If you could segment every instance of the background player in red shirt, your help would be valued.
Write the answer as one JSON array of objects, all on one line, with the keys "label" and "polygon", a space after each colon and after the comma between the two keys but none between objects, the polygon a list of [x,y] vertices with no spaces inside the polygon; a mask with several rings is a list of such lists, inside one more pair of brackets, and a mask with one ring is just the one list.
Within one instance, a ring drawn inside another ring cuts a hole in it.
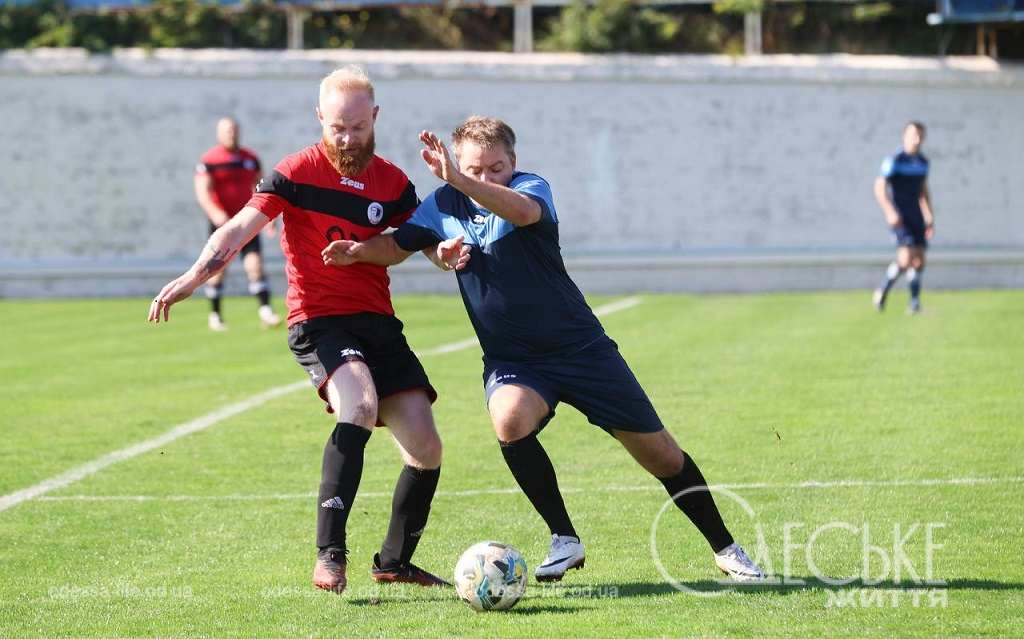
[{"label": "background player in red shirt", "polygon": [[[218,144],[204,153],[196,167],[194,184],[197,200],[208,218],[210,235],[240,211],[248,201],[261,177],[260,160],[252,151],[239,145],[239,125],[233,118],[225,117],[218,121],[216,131]],[[269,286],[264,275],[260,239],[258,234],[242,247],[243,265],[249,281],[249,292],[259,299],[259,317],[264,326],[278,326],[281,320],[271,308]],[[212,330],[222,331],[226,329],[221,310],[222,290],[225,270],[208,279],[206,293],[211,303],[209,326]],[[267,230],[268,236],[273,236],[274,225],[268,225]]]},{"label": "background player in red shirt", "polygon": [[[167,320],[170,306],[190,296],[195,289],[223,269],[233,256],[276,216],[283,215],[282,248],[287,262],[289,346],[338,421],[324,449],[317,519],[317,559],[313,574],[314,586],[340,593],[347,585],[345,529],[362,474],[364,447],[375,425],[387,424],[406,464],[396,485],[389,529],[380,552],[374,556],[371,574],[376,582],[401,582],[440,586],[449,584],[409,562],[424,530],[440,472],[441,444],[429,405],[437,397],[421,365],[402,334],[402,323],[393,315],[386,267],[364,263],[340,270],[324,264],[321,251],[336,238],[367,239],[407,220],[418,204],[415,189],[402,171],[374,153],[374,124],[378,113],[372,84],[361,69],[346,66],[325,77],[321,84],[317,114],[322,126],[322,140],[282,160],[241,211],[218,228],[195,264],[185,273],[165,286],[151,303],[149,321]],[[445,270],[433,247],[423,252]]]}]

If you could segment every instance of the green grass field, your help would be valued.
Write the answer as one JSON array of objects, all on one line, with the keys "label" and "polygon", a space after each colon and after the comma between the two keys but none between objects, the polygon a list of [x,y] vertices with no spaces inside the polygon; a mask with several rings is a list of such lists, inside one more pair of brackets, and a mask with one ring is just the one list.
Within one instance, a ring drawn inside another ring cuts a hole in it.
[{"label": "green grass field", "polygon": [[[761,536],[774,573],[808,582],[722,592],[705,542],[677,511],[668,509],[652,537],[672,578],[711,597],[679,592],[662,577],[651,556],[652,524],[667,495],[607,436],[566,405],[542,435],[589,553],[585,570],[571,573],[560,587],[531,586],[512,612],[475,614],[449,591],[373,585],[367,570],[386,528],[391,487],[402,463],[385,430],[371,438],[361,492],[349,521],[349,591],[340,597],[311,588],[316,491],[323,442],[333,425],[310,388],[291,393],[0,512],[0,637],[496,637],[1024,636],[1024,471],[1020,459],[1024,410],[1024,292],[926,292],[924,315],[907,317],[898,291],[888,314],[877,315],[861,292],[748,296],[643,296],[641,304],[603,319],[673,433],[700,464],[710,483],[730,485],[755,513],[720,495],[719,503],[737,538],[753,552]],[[280,331],[259,331],[251,299],[227,300],[228,334],[211,334],[205,327],[206,305],[199,298],[176,308],[170,325],[147,325],[145,300],[0,302],[0,495],[8,495],[268,389],[303,380]],[[547,533],[505,467],[483,408],[478,348],[422,358],[441,396],[434,410],[446,446],[442,479],[416,563],[448,577],[461,551],[478,540],[497,539],[517,546],[532,566],[546,552]],[[459,299],[451,297],[402,297],[396,303],[412,346],[421,351],[472,335]],[[868,580],[835,587],[815,577],[864,576],[864,528],[868,528]],[[934,586],[913,579],[924,578],[929,553]],[[901,568],[884,568],[879,547]],[[930,554],[924,530],[933,532]]]}]

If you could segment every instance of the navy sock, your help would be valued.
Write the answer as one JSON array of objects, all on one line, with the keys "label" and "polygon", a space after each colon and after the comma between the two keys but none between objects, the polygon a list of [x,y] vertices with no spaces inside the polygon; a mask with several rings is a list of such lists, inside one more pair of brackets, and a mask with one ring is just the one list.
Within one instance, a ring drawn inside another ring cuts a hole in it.
[{"label": "navy sock", "polygon": [[514,442],[500,442],[501,451],[509,468],[523,492],[548,526],[552,534],[578,536],[572,524],[559,489],[556,474],[549,457],[535,433]]},{"label": "navy sock", "polygon": [[886,274],[886,278],[880,287],[882,291],[882,296],[883,300],[888,294],[892,287],[899,278],[903,271],[901,270],[896,262],[892,262],[887,268]]},{"label": "navy sock", "polygon": [[911,297],[916,300],[919,299],[921,290],[921,269],[909,269],[908,281]]},{"label": "navy sock", "polygon": [[690,456],[684,451],[684,464],[682,470],[675,477],[659,478],[679,509],[685,514],[704,536],[714,552],[718,552],[735,542],[726,527],[700,470]]}]

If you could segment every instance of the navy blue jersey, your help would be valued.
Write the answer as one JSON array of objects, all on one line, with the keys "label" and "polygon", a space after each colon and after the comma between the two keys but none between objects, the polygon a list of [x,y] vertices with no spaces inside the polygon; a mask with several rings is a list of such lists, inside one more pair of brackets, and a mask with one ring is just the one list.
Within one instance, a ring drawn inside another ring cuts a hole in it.
[{"label": "navy blue jersey", "polygon": [[927,158],[920,154],[912,155],[902,151],[884,159],[881,168],[881,176],[885,178],[889,184],[891,198],[900,216],[903,225],[915,229],[924,229],[924,221],[919,201],[928,174],[929,166]]},{"label": "navy blue jersey", "polygon": [[542,177],[527,173],[515,173],[508,187],[537,201],[542,211],[541,219],[534,224],[518,227],[476,204],[468,197],[449,185],[442,186],[423,201],[410,219],[395,232],[394,239],[403,250],[414,251],[432,246],[443,240],[463,236],[465,244],[472,247],[469,264],[456,274],[463,300],[485,355],[505,361],[526,362],[574,353],[603,336],[604,329],[567,273],[560,253],[557,218],[550,187]]}]

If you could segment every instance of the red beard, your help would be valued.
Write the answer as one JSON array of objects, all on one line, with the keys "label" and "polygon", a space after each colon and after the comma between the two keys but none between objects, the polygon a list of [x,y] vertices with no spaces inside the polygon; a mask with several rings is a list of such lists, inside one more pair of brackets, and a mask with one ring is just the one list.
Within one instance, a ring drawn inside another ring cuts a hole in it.
[{"label": "red beard", "polygon": [[342,150],[325,137],[322,141],[328,158],[333,167],[343,176],[354,177],[362,173],[366,168],[372,159],[375,151],[375,139],[372,133],[367,142],[359,147]]}]

